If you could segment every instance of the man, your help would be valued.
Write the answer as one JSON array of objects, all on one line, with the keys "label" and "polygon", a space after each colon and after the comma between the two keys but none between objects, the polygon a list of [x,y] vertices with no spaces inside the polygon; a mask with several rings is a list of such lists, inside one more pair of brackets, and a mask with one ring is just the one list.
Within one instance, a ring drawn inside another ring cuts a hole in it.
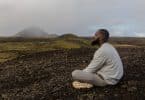
[{"label": "man", "polygon": [[109,37],[109,32],[105,29],[99,29],[95,34],[93,42],[92,40],[92,45],[98,45],[99,47],[99,48],[94,54],[94,56],[92,60],[88,66],[85,69],[81,70],[76,70],[72,72],[72,78],[75,80],[72,85],[73,85],[74,88],[90,88],[94,86],[101,86],[112,85],[116,85],[122,77],[123,75],[123,65],[119,55],[115,48],[110,44],[108,43]]}]

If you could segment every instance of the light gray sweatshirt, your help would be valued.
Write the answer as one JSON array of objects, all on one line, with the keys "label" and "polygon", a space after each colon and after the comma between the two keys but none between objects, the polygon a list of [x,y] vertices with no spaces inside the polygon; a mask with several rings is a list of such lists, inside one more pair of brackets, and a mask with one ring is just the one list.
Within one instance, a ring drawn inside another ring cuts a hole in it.
[{"label": "light gray sweatshirt", "polygon": [[105,43],[103,44],[102,44],[100,48],[96,51],[92,60],[90,63],[83,71],[93,73],[97,73],[101,75],[105,80],[108,84],[113,84],[111,85],[117,84],[118,81],[122,78],[123,74],[123,65],[119,55],[115,48],[110,44],[109,43]]}]

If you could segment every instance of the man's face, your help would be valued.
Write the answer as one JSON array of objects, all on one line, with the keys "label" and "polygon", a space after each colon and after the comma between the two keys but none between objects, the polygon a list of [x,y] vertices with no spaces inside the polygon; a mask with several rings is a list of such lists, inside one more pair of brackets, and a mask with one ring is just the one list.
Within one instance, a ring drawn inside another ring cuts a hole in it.
[{"label": "man's face", "polygon": [[103,36],[101,32],[97,31],[94,36],[95,39],[99,39],[103,38]]},{"label": "man's face", "polygon": [[100,41],[102,40],[104,36],[101,34],[103,33],[101,33],[98,31],[97,31],[94,36],[93,38],[94,38],[91,44],[94,46],[95,45],[100,45]]}]

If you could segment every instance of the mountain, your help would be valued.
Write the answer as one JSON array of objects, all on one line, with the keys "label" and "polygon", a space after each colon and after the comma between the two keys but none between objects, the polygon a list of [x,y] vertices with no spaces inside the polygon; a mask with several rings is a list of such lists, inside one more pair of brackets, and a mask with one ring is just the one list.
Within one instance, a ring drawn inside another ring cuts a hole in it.
[{"label": "mountain", "polygon": [[36,27],[30,27],[32,28],[27,28],[21,31],[14,35],[16,36],[13,37],[17,37],[28,38],[54,38],[58,36],[55,34],[49,34],[41,29]]},{"label": "mountain", "polygon": [[66,34],[64,34],[58,37],[63,38],[78,38],[78,36],[74,34],[70,33]]}]

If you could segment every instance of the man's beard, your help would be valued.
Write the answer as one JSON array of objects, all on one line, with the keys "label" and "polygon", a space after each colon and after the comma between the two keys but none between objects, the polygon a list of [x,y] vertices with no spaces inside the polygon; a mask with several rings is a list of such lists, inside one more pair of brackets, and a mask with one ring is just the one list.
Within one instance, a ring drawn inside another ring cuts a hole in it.
[{"label": "man's beard", "polygon": [[99,45],[100,45],[100,43],[99,39],[96,39],[92,41],[91,44],[92,46]]}]

